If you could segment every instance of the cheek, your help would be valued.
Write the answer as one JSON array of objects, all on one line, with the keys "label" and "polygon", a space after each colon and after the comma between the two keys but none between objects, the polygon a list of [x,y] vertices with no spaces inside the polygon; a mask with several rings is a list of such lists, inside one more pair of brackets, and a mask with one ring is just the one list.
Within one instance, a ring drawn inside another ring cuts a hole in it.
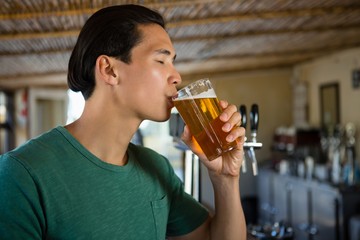
[{"label": "cheek", "polygon": [[160,67],[156,65],[148,65],[144,64],[143,67],[137,66],[132,66],[131,71],[124,73],[129,75],[126,76],[127,81],[126,86],[127,84],[126,91],[130,91],[125,93],[127,95],[131,94],[130,98],[134,101],[141,102],[145,105],[147,100],[149,103],[155,101],[156,96],[159,96],[166,86],[167,83],[165,71]]},{"label": "cheek", "polygon": [[166,86],[167,82],[165,75],[160,71],[159,71],[155,69],[150,71],[149,71],[145,74],[143,74],[141,79],[139,79],[139,86],[143,91],[148,93],[148,95],[159,94],[163,91]]},{"label": "cheek", "polygon": [[143,78],[146,78],[143,80],[145,80],[150,83],[156,83],[154,82],[159,81],[164,78],[165,75],[165,71],[158,67],[159,66],[155,66],[148,69],[146,70],[148,71],[143,71]]},{"label": "cheek", "polygon": [[140,85],[148,85],[155,84],[158,79],[161,79],[162,73],[155,68],[138,68],[138,70],[133,74],[131,79],[129,80],[133,82],[133,84]]}]

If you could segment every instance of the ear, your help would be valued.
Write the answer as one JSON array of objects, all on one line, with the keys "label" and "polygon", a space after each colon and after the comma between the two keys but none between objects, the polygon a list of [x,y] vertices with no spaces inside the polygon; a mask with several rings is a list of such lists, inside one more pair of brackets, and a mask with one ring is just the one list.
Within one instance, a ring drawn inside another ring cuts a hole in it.
[{"label": "ear", "polygon": [[118,82],[117,76],[115,73],[114,68],[115,60],[112,58],[108,56],[104,55],[100,55],[97,59],[95,68],[96,74],[104,83],[111,85],[116,85]]}]

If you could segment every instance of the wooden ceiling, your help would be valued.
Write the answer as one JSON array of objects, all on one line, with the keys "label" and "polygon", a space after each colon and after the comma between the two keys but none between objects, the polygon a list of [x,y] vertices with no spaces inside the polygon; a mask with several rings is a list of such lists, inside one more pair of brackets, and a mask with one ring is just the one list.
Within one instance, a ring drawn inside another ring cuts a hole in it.
[{"label": "wooden ceiling", "polygon": [[286,67],[337,51],[360,46],[360,0],[251,0],[229,1],[203,0],[179,0],[175,1],[159,0],[127,1],[105,0],[0,0],[0,89],[22,87],[34,85],[66,85],[64,74],[67,70],[67,65],[71,50],[75,44],[79,31],[89,16],[100,8],[111,5],[127,3],[142,4],[158,11],[165,17],[169,34],[172,39],[178,55],[176,65],[181,74],[186,75],[207,73],[217,71],[241,71],[257,69]]}]

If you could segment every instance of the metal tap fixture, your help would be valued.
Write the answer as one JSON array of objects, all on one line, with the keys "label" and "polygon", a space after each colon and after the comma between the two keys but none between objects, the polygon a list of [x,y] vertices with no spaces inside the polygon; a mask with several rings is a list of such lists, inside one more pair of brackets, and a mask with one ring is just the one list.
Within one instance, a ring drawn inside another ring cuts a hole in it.
[{"label": "metal tap fixture", "polygon": [[[240,105],[239,110],[240,113],[242,118],[241,121],[241,127],[245,128],[246,129],[247,122],[246,107],[245,105]],[[247,172],[247,168],[245,152],[244,153],[244,158],[242,164],[242,172],[245,173]]]},{"label": "metal tap fixture", "polygon": [[[247,152],[252,164],[252,167],[253,175],[257,176],[258,172],[258,166],[255,151],[255,149],[259,149],[263,146],[261,142],[257,142],[257,133],[259,121],[259,115],[258,106],[257,104],[253,104],[249,115],[250,117],[250,122],[251,138],[250,140],[245,142],[244,144],[244,148]],[[240,113],[245,110],[246,112],[246,108],[240,106]],[[247,161],[246,160],[245,158],[243,162]]]},{"label": "metal tap fixture", "polygon": [[345,127],[346,141],[346,152],[345,154],[346,160],[344,173],[345,183],[349,185],[354,185],[358,179],[357,178],[357,168],[356,159],[355,148],[356,142],[355,138],[356,132],[356,128],[354,124],[352,123],[347,123]]}]

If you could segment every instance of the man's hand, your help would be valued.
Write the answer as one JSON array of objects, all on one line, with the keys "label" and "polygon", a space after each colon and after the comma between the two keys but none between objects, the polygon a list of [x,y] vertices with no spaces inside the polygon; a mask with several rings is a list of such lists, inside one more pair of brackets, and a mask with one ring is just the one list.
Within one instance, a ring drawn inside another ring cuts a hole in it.
[{"label": "man's hand", "polygon": [[241,116],[237,109],[236,105],[230,105],[225,101],[220,101],[220,104],[223,109],[223,111],[220,116],[220,119],[224,124],[222,128],[223,131],[229,133],[226,140],[229,142],[236,141],[238,146],[234,149],[211,161],[208,160],[198,144],[191,134],[188,127],[185,125],[183,136],[182,134],[182,139],[196,155],[198,155],[200,159],[212,174],[221,175],[226,175],[235,177],[239,176],[241,166],[243,159],[243,146],[245,138],[245,129],[242,127],[240,127],[241,123]]}]

